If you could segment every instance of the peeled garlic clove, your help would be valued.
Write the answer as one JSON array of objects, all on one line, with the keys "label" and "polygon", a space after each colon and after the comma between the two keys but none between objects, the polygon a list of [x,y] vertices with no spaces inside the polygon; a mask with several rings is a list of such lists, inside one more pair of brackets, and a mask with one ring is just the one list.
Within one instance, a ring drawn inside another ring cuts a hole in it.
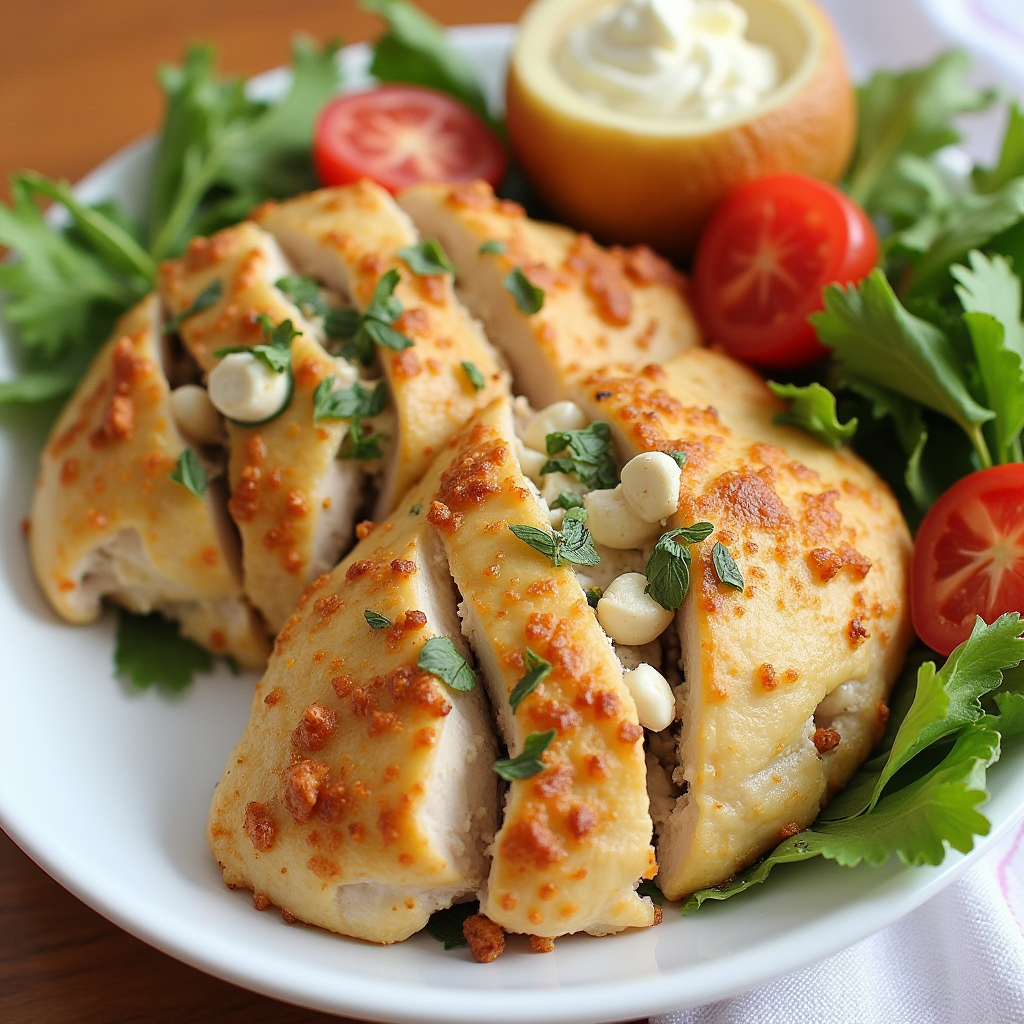
[{"label": "peeled garlic clove", "polygon": [[659,732],[669,727],[675,719],[676,707],[674,695],[666,679],[659,671],[649,664],[641,663],[638,667],[624,673],[623,680],[635,703],[640,724],[645,728],[655,732]]},{"label": "peeled garlic clove", "polygon": [[592,491],[584,496],[584,507],[587,512],[587,526],[595,542],[613,548],[621,549],[640,548],[660,534],[660,526],[645,521],[638,516],[628,504],[619,485],[613,489]]},{"label": "peeled garlic clove", "polygon": [[673,621],[674,613],[665,609],[646,593],[647,577],[640,573],[626,573],[616,578],[605,590],[597,606],[597,613],[600,625],[615,643],[637,646],[654,641]]},{"label": "peeled garlic clove", "polygon": [[671,456],[662,452],[645,452],[634,457],[623,468],[621,475],[621,486],[626,502],[639,517],[648,523],[658,523],[674,514],[678,508],[681,468]]},{"label": "peeled garlic clove", "polygon": [[224,434],[221,416],[213,405],[205,388],[191,383],[174,389],[169,398],[172,415],[179,430],[191,442],[202,445],[215,444],[223,440]]}]

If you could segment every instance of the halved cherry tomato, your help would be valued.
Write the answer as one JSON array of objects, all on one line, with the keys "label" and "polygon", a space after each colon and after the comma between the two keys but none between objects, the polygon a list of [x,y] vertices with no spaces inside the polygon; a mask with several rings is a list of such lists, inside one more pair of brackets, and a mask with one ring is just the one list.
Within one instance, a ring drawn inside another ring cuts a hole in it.
[{"label": "halved cherry tomato", "polygon": [[314,137],[314,164],[324,185],[346,185],[367,176],[392,192],[425,181],[465,181],[481,178],[498,187],[508,163],[507,151],[493,131],[471,110],[448,95],[429,88],[407,85],[386,85],[364,92],[341,96],[328,103],[320,114]]},{"label": "halved cherry tomato", "polygon": [[977,614],[989,623],[1005,612],[1024,611],[1024,464],[1014,463],[974,472],[958,481],[930,508],[918,532],[913,553],[911,603],[914,627],[922,641],[945,656],[969,636]]},{"label": "halved cherry tomato", "polygon": [[808,315],[823,308],[822,289],[831,282],[856,282],[868,274],[878,258],[878,240],[872,224],[861,208],[829,184],[796,174],[780,174],[760,179],[735,190],[716,210],[704,230],[694,259],[693,290],[699,317],[710,340],[719,343],[733,356],[766,367],[784,368],[805,365],[827,354],[807,320]]}]

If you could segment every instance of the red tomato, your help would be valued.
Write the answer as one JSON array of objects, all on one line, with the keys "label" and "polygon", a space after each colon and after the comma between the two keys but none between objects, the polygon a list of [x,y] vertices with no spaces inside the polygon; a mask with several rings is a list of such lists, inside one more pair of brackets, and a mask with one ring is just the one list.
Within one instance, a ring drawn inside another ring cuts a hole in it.
[{"label": "red tomato", "polygon": [[509,160],[504,146],[491,129],[472,111],[452,97],[431,89],[408,85],[386,85],[364,92],[341,96],[328,103],[320,114],[314,137],[314,161],[318,175],[325,185],[346,185],[367,176],[392,192],[425,181],[463,181],[481,178],[498,187]]},{"label": "red tomato", "polygon": [[694,265],[693,290],[699,316],[709,339],[722,345],[732,356],[766,367],[796,367],[810,363],[827,354],[807,320],[808,315],[823,308],[822,289],[831,282],[855,282],[866,276],[877,262],[878,240],[872,224],[860,207],[830,185],[797,174],[780,174],[760,179],[735,190],[714,212],[699,241]]},{"label": "red tomato", "polygon": [[918,635],[929,646],[946,656],[969,635],[977,614],[989,623],[1006,611],[1024,611],[1024,464],[1014,463],[975,472],[960,480],[944,493],[928,512],[918,532],[913,553],[911,599],[913,623]]}]

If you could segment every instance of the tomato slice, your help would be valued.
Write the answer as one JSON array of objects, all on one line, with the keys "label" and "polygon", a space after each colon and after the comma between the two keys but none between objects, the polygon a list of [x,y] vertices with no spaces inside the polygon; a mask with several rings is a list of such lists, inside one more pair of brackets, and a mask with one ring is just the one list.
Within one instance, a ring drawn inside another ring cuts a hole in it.
[{"label": "tomato slice", "polygon": [[1024,611],[1024,464],[1014,463],[975,472],[955,483],[929,510],[918,532],[913,553],[911,602],[914,627],[924,642],[945,656],[969,636],[977,614],[989,623],[1005,612]]},{"label": "tomato slice", "polygon": [[700,319],[707,335],[736,357],[765,367],[786,368],[808,364],[827,354],[806,318],[823,307],[822,290],[828,283],[858,281],[870,272],[878,256],[878,239],[871,222],[859,206],[828,184],[796,174],[780,174],[756,180],[735,190],[716,210],[700,238],[694,264],[693,291]]},{"label": "tomato slice", "polygon": [[482,178],[496,188],[500,183],[508,163],[507,150],[492,130],[472,111],[453,98],[436,90],[410,85],[386,85],[371,90],[339,97],[326,104],[320,115],[314,137],[314,162],[320,180],[326,185],[346,185],[367,176],[392,192],[424,181],[464,181]]}]

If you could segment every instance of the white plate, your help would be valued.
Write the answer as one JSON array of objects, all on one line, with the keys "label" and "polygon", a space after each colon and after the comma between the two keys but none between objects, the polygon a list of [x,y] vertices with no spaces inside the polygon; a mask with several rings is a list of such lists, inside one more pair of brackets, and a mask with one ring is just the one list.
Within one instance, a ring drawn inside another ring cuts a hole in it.
[{"label": "white plate", "polygon": [[[199,679],[183,696],[131,692],[111,677],[112,617],[96,627],[75,629],[56,621],[33,582],[19,525],[27,509],[41,435],[31,417],[4,412],[0,421],[0,615],[3,659],[0,665],[0,822],[20,846],[72,892],[122,927],[175,957],[243,986],[316,1009],[395,1022],[594,1022],[630,1019],[723,997],[826,956],[899,918],[942,888],[1024,813],[1024,744],[1013,747],[991,773],[993,834],[967,859],[953,854],[937,869],[842,869],[825,862],[782,868],[757,891],[683,919],[671,908],[662,927],[611,938],[561,940],[549,955],[530,954],[518,941],[493,965],[477,966],[464,951],[446,952],[426,935],[386,949],[301,926],[286,927],[277,912],[255,913],[247,893],[227,891],[205,843],[204,828],[211,791],[248,715],[252,678],[233,678],[224,671]],[[906,0],[833,0],[857,72],[862,75],[876,59],[894,66],[923,58],[942,45],[942,38]],[[108,161],[83,182],[79,193],[89,200],[113,194],[138,208],[150,154],[145,141]],[[498,94],[511,31],[498,26],[461,29],[454,33]],[[365,80],[366,48],[354,47],[345,53],[346,81],[353,86]],[[883,52],[871,52],[866,43],[877,38],[878,17],[887,25]],[[280,72],[261,79],[260,88],[280,87]],[[909,41],[904,53],[893,48],[895,38]]]}]

